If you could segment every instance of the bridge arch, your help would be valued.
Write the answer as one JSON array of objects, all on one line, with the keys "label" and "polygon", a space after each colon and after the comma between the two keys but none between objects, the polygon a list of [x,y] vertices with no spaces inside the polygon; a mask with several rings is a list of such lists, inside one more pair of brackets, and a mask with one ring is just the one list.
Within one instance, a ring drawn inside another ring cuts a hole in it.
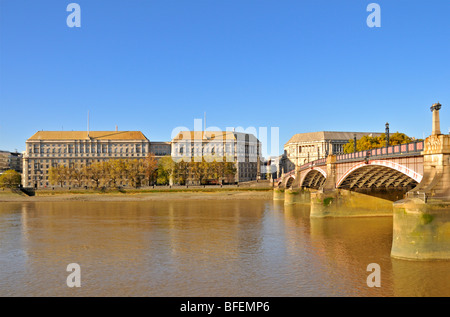
[{"label": "bridge arch", "polygon": [[286,181],[285,186],[285,188],[291,188],[295,180],[295,175],[291,175],[293,176],[289,176]]},{"label": "bridge arch", "polygon": [[404,166],[394,162],[382,160],[373,160],[375,161],[361,162],[355,165],[343,174],[336,184],[336,188],[339,188],[358,191],[361,190],[377,190],[396,189],[405,192],[410,190],[416,186],[422,179],[422,175]]},{"label": "bridge arch", "polygon": [[301,181],[300,187],[306,188],[319,189],[323,185],[325,181],[327,176],[325,172],[321,169],[319,168],[315,168],[308,171],[303,178],[302,183]]}]

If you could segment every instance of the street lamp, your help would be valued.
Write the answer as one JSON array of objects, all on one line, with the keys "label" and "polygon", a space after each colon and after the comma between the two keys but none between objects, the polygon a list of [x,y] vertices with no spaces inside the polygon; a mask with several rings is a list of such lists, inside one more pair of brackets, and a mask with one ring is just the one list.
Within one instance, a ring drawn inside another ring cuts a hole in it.
[{"label": "street lamp", "polygon": [[355,132],[354,137],[354,151],[356,154],[357,150],[357,137]]},{"label": "street lamp", "polygon": [[386,137],[386,147],[389,147],[390,140],[389,139],[389,123],[386,123],[385,127],[386,127],[385,131]]}]

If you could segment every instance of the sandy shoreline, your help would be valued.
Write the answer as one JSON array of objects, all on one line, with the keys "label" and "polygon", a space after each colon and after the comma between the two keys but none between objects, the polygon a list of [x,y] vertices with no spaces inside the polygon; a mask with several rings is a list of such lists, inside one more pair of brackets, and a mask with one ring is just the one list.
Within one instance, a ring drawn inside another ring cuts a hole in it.
[{"label": "sandy shoreline", "polygon": [[272,199],[272,190],[266,191],[225,191],[203,192],[159,192],[118,194],[109,193],[63,194],[28,196],[10,193],[4,193],[0,194],[0,202],[33,202],[66,201],[135,201],[158,200],[175,200],[186,199],[209,200],[231,200],[242,199],[246,200],[251,199]]}]

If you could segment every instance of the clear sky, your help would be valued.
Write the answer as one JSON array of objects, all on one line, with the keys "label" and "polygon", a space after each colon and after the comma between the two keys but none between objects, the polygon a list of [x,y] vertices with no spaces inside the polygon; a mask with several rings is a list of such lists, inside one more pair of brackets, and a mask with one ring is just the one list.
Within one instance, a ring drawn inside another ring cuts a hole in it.
[{"label": "clear sky", "polygon": [[[26,139],[39,130],[86,130],[89,109],[91,130],[114,130],[116,125],[122,130],[140,130],[152,141],[167,141],[175,127],[184,126],[193,129],[194,119],[207,115],[207,126],[228,127],[280,127],[280,154],[283,145],[293,134],[314,131],[363,131],[384,132],[384,124],[389,121],[392,132],[398,131],[420,138],[431,133],[431,105],[438,101],[442,104],[440,129],[447,134],[450,126],[450,0],[385,0],[381,1],[349,0],[294,0],[107,0],[0,0],[0,149],[24,151]],[[66,6],[73,1],[81,6],[81,28],[68,28]],[[381,28],[369,28],[365,22],[369,14],[365,9],[373,1],[381,6]]]}]

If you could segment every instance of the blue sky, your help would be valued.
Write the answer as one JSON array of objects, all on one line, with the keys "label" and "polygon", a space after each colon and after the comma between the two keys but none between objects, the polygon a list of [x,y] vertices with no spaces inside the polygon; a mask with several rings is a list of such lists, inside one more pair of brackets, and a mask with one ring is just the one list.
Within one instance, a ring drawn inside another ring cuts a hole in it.
[{"label": "blue sky", "polygon": [[[405,1],[323,0],[297,1],[279,0],[141,0],[125,1],[81,0],[75,1],[53,0],[0,0],[0,149],[23,151],[26,139],[39,130],[85,130],[89,109],[91,130],[114,130],[116,125],[122,130],[141,130],[151,141],[169,140],[173,129],[181,125],[193,129],[194,119],[207,115],[207,126],[228,127],[280,127],[280,153],[284,143],[295,133],[326,130],[331,131],[384,131],[384,124],[389,121],[392,132],[398,131],[420,138],[431,133],[431,105],[438,100],[443,106],[441,112],[441,129],[447,134],[450,126],[450,0]],[[366,7],[373,1],[381,6],[381,28],[369,28],[366,23],[367,15]],[[68,28],[66,7],[73,1],[81,6],[81,28]]]}]

